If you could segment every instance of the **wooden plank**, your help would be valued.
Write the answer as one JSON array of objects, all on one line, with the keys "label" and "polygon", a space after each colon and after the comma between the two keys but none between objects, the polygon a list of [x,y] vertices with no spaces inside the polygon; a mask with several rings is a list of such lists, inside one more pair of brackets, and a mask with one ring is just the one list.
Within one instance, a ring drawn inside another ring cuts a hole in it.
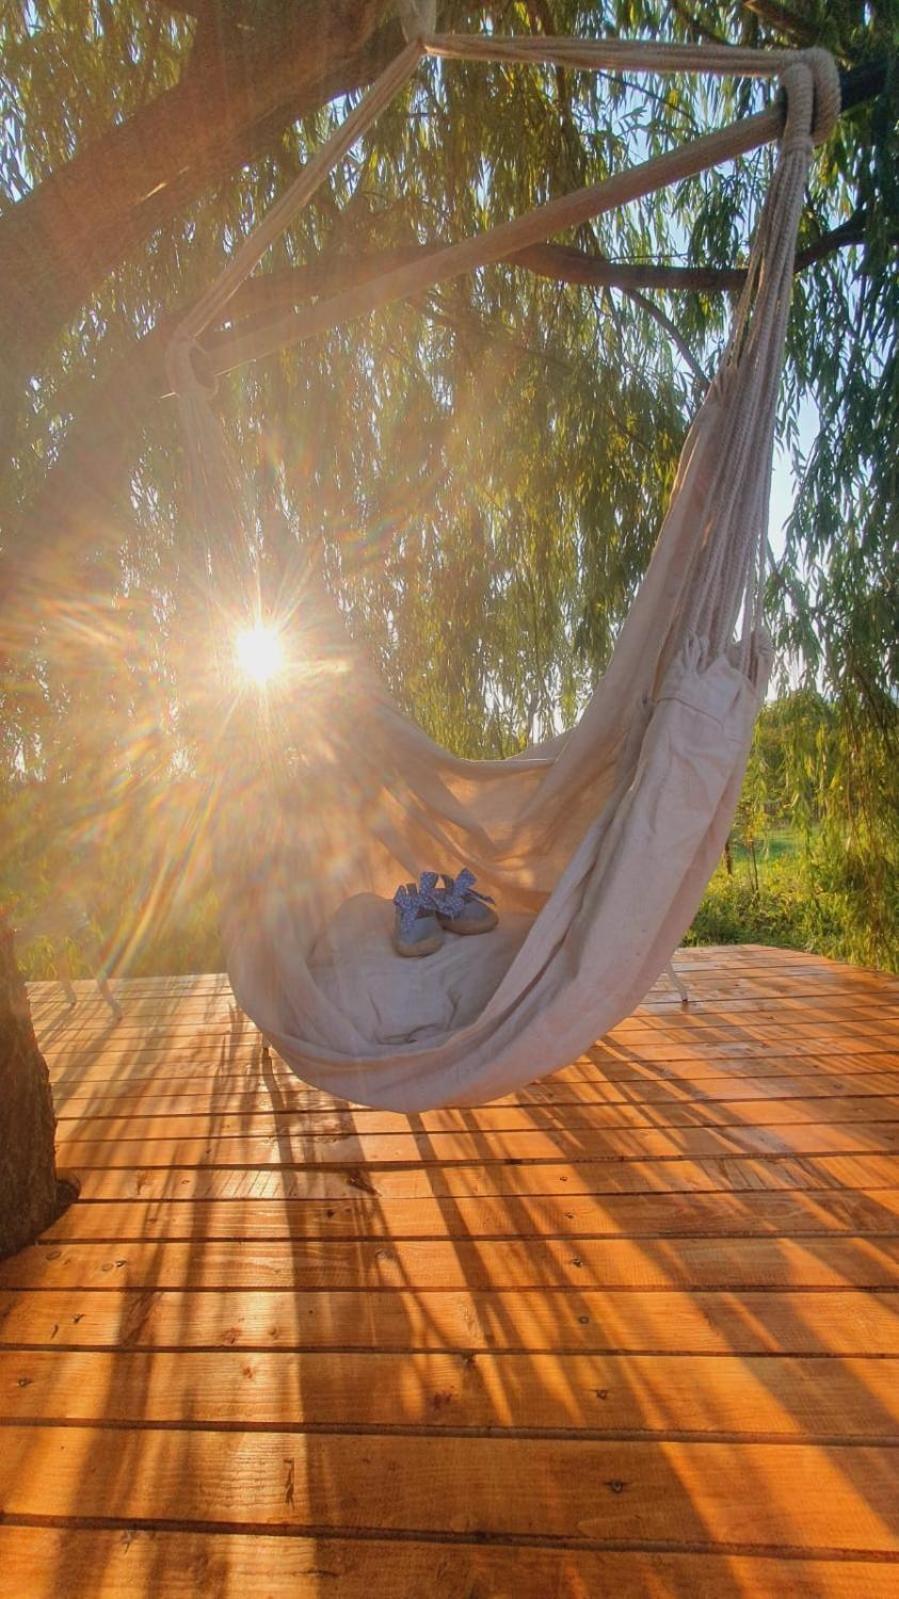
[{"label": "wooden plank", "polygon": [[[590,1048],[632,1051],[666,1045],[689,1054],[697,1047],[744,1049],[776,1042],[782,1035],[801,1041],[818,1035],[829,1047],[835,1032],[857,1041],[895,1028],[899,1006],[893,998],[865,995],[850,1003],[829,1003],[819,995],[813,1001],[789,1006],[780,1001],[767,1005],[754,998],[741,1005],[692,1006],[688,1011],[675,1003],[652,1012],[634,1013]],[[116,1019],[105,1006],[95,1017],[80,1017],[76,1010],[39,1028],[42,1043],[52,1037],[57,1048],[68,1052],[98,1041],[122,1049],[139,1042],[158,1045],[169,1040],[197,1038],[227,1046],[258,1043],[260,1034],[254,1023],[222,1003],[195,1005],[178,1001],[156,1011],[131,1004],[123,992],[123,1016]]]},{"label": "wooden plank", "polygon": [[[144,1115],[173,1117],[169,1131],[176,1132],[183,1126],[180,1117],[205,1114],[208,1124],[242,1112],[247,1116],[263,1113],[297,1118],[298,1124],[321,1117],[352,1117],[352,1124],[363,1131],[367,1117],[383,1114],[328,1099],[320,1107],[305,1103],[301,1094],[260,1092],[250,1083],[237,1090],[224,1088],[208,1094],[174,1095],[149,1092],[112,1097],[53,1097],[57,1116],[61,1124],[93,1120],[97,1137],[104,1136],[104,1120]],[[606,1093],[589,1090],[577,1101],[519,1099],[511,1108],[525,1112],[550,1110],[560,1125],[569,1104],[576,1110],[613,1109],[629,1103],[650,1117],[658,1117],[666,1103],[688,1112],[704,1103],[702,1096],[692,1092],[671,1095],[667,1101],[659,1094],[643,1099],[619,1099],[616,1086]],[[823,1114],[814,1120],[826,1120],[830,1113],[828,1108],[840,1095],[838,1078],[833,1092],[817,1082],[809,1085],[811,1093],[786,1095],[768,1104],[797,1099],[806,1105],[821,1104]],[[752,1082],[749,1096],[709,1101],[724,1106],[723,1114],[733,1105],[733,1121],[740,1122],[744,1110],[763,1098],[764,1083]],[[894,1097],[893,1091],[882,1096],[868,1090],[869,1078],[856,1096],[848,1086],[843,1090],[846,1099],[868,1099],[876,1115],[880,1098]],[[480,1109],[496,1111],[501,1102]],[[874,1084],[890,1080],[879,1077]]]},{"label": "wooden plank", "polygon": [[292,1289],[253,1291],[128,1290],[114,1286],[105,1292],[79,1289],[26,1292],[0,1289],[0,1345],[48,1347],[331,1349],[511,1351],[712,1354],[899,1355],[899,1295],[889,1291],[840,1290],[777,1292],[656,1292],[644,1294],[586,1288],[578,1294],[567,1289],[468,1291],[334,1291],[298,1294]]},{"label": "wooden plank", "polygon": [[[546,1106],[448,1110],[412,1116],[380,1110],[323,1110],[315,1113],[267,1109],[213,1114],[216,1139],[249,1135],[271,1139],[297,1131],[302,1137],[317,1138],[357,1134],[370,1136],[404,1132],[446,1132],[591,1131],[628,1128],[753,1127],[812,1126],[887,1123],[899,1125],[899,1100],[889,1095],[857,1098],[835,1094],[831,1099],[760,1100],[722,1106],[704,1102],[687,1104]],[[98,1118],[92,1115],[67,1120],[59,1133],[60,1146],[70,1140],[93,1142],[202,1138],[208,1135],[213,1118],[208,1107],[203,1114],[120,1115]]]},{"label": "wooden plank", "polygon": [[7,1516],[109,1516],[112,1504],[123,1518],[302,1529],[347,1527],[394,1533],[553,1538],[616,1546],[664,1544],[703,1550],[724,1544],[745,1552],[781,1548],[828,1552],[899,1554],[899,1506],[894,1449],[870,1445],[818,1447],[799,1443],[701,1443],[478,1438],[443,1433],[429,1436],[345,1435],[95,1428],[5,1427],[0,1458],[0,1498]]},{"label": "wooden plank", "polygon": [[[850,993],[895,992],[899,984],[896,975],[874,969],[849,966],[814,954],[755,946],[740,946],[746,957],[739,955],[737,946],[709,946],[676,951],[676,968],[690,983],[692,992],[720,991],[726,995],[736,992],[768,992],[787,995],[806,992],[811,982],[818,990]],[[115,978],[116,985],[137,996],[225,993],[234,998],[226,975],[218,973]],[[64,1001],[60,984],[50,979],[31,981],[28,986],[32,1000],[49,999],[63,1009]],[[667,977],[663,973],[647,992],[638,1008],[677,997]],[[80,1003],[91,1003],[98,997],[93,979],[81,978],[73,983]]]},{"label": "wooden plank", "polygon": [[742,1599],[789,1594],[790,1599],[896,1599],[896,1565],[878,1560],[805,1558],[528,1547],[453,1541],[311,1538],[296,1535],[184,1532],[128,1526],[125,1530],[0,1526],[0,1562],[18,1599],[132,1599],[144,1593],[166,1599],[246,1599],[246,1595],[264,1595],[266,1599],[319,1599],[327,1591],[346,1599],[516,1599],[593,1599],[612,1594],[618,1599]]},{"label": "wooden plank", "polygon": [[[834,1023],[830,1030],[773,1024],[765,1030],[736,1029],[731,1026],[671,1038],[650,1029],[624,1039],[612,1039],[590,1051],[587,1059],[565,1066],[556,1075],[575,1081],[589,1078],[593,1066],[661,1064],[680,1067],[685,1062],[719,1063],[775,1057],[784,1060],[811,1055],[824,1059],[861,1057],[895,1050],[895,1026],[888,1030],[884,1023],[854,1026]],[[134,1029],[67,1040],[42,1040],[42,1048],[53,1053],[57,1074],[64,1075],[75,1069],[87,1079],[153,1067],[172,1057],[190,1060],[198,1076],[212,1077],[237,1070],[261,1055],[260,1035],[246,1036],[199,1026],[149,1032],[136,1024]]]},{"label": "wooden plank", "polygon": [[[733,1078],[720,1076],[698,1084],[637,1079],[630,1083],[594,1081],[588,1084],[544,1084],[472,1109],[478,1112],[508,1109],[535,1110],[627,1105],[648,1106],[740,1105],[754,1102],[815,1101],[835,1099],[896,1098],[899,1094],[899,1073],[871,1073],[846,1076],[826,1075]],[[323,1112],[361,1117],[386,1114],[347,1104],[291,1079],[261,1089],[251,1080],[236,1088],[200,1087],[186,1083],[170,1090],[155,1088],[151,1079],[142,1089],[137,1085],[109,1095],[91,1091],[62,1093],[56,1086],[53,1101],[60,1120],[197,1114],[200,1108],[214,1111],[217,1118],[241,1112],[245,1115],[271,1112],[274,1105],[278,1114],[316,1115]],[[427,1126],[448,1112],[421,1113],[422,1124]]]},{"label": "wooden plank", "polygon": [[[726,1000],[741,996],[787,998],[806,992],[811,984],[820,995],[868,995],[873,992],[887,999],[899,991],[899,978],[894,974],[836,964],[829,967],[819,955],[809,955],[806,960],[789,966],[757,954],[743,962],[732,961],[723,951],[710,963],[698,963],[678,953],[675,966],[690,986],[691,998],[720,992]],[[225,1000],[240,1011],[226,976],[207,974],[208,980],[198,976],[174,980],[158,977],[112,979],[118,989],[138,1002],[162,1005],[180,998],[189,1003],[212,999]],[[632,1014],[639,1015],[651,1006],[671,1006],[680,1010],[679,996],[664,973],[648,990]],[[72,1013],[59,982],[45,981],[28,984],[33,1004],[54,1004],[62,1014]],[[94,980],[81,978],[74,982],[78,1010],[92,1008],[102,1011],[101,996]]]},{"label": "wooden plank", "polygon": [[298,1291],[358,1288],[396,1290],[411,1284],[422,1289],[568,1288],[579,1294],[585,1287],[644,1291],[676,1287],[701,1288],[899,1288],[899,1240],[827,1236],[813,1241],[770,1239],[551,1240],[537,1239],[472,1242],[467,1240],[249,1240],[237,1248],[231,1241],[141,1242],[38,1244],[0,1263],[0,1288],[109,1288],[112,1283],[133,1288],[246,1289],[284,1287]]},{"label": "wooden plank", "polygon": [[95,1200],[126,1199],[342,1198],[359,1193],[388,1198],[586,1194],[660,1192],[700,1192],[840,1188],[869,1191],[899,1186],[899,1156],[821,1156],[812,1160],[735,1157],[699,1163],[687,1160],[621,1161],[570,1164],[564,1161],[520,1165],[513,1163],[370,1168],[365,1166],[287,1168],[248,1166],[212,1168],[131,1168],[83,1170],[80,1175],[82,1197]]},{"label": "wooden plank", "polygon": [[[741,994],[732,988],[719,993],[694,989],[689,1009],[683,1011],[674,995],[643,1005],[597,1043],[631,1048],[640,1037],[650,1043],[657,1038],[683,1042],[712,1032],[707,1041],[727,1030],[740,1042],[765,1037],[781,1024],[798,1033],[864,1029],[872,1024],[872,1013],[894,1027],[899,1007],[899,985],[890,995],[881,991],[852,994],[829,993],[810,983],[805,992],[787,996],[760,993],[756,984]],[[200,1004],[176,1000],[159,1007],[136,1003],[124,984],[117,987],[123,1011],[121,1019],[114,1019],[104,1001],[98,999],[90,1009],[80,1005],[75,1010],[35,1006],[32,1015],[41,1043],[54,1041],[68,1049],[93,1040],[133,1042],[142,1035],[157,1042],[178,1035],[200,1034],[248,1043],[260,1039],[257,1025],[220,1000]]]},{"label": "wooden plank", "polygon": [[453,1162],[645,1160],[650,1159],[698,1159],[742,1153],[772,1156],[884,1153],[899,1151],[899,1123],[857,1122],[845,1127],[816,1124],[770,1128],[746,1127],[578,1131],[563,1127],[556,1131],[395,1134],[333,1133],[316,1138],[292,1126],[265,1138],[247,1134],[219,1135],[214,1126],[203,1138],[122,1139],[114,1143],[63,1136],[58,1141],[61,1160],[74,1169],[132,1167],[169,1169],[176,1166],[251,1165],[260,1168],[275,1165],[415,1164],[420,1161],[445,1166]]},{"label": "wooden plank", "polygon": [[753,1236],[770,1234],[809,1237],[832,1233],[899,1236],[899,1189],[863,1194],[838,1190],[725,1193],[653,1194],[556,1197],[373,1199],[363,1195],[329,1202],[305,1199],[208,1201],[78,1201],[45,1231],[43,1240],[115,1241],[156,1239],[365,1238],[568,1237]]},{"label": "wooden plank", "polygon": [[[842,1050],[842,1031],[836,1028],[820,1048],[793,1042],[745,1051],[731,1035],[733,1046],[710,1054],[671,1047],[675,1054],[670,1061],[661,1050],[654,1052],[661,1058],[651,1059],[641,1051],[612,1043],[600,1043],[552,1075],[554,1082],[591,1080],[599,1069],[604,1078],[623,1072],[663,1078],[666,1070],[677,1078],[729,1074],[739,1067],[750,1070],[754,1060],[762,1066],[780,1061],[783,1074],[805,1069],[804,1061],[819,1070],[875,1070],[868,1056],[886,1057],[895,1071],[898,1058],[894,1031],[882,1032],[869,1051]],[[121,1079],[130,1072],[163,1070],[167,1059],[190,1060],[199,1076],[225,1075],[253,1064],[259,1072],[291,1079],[293,1072],[273,1050],[270,1061],[262,1061],[262,1038],[257,1034],[224,1050],[226,1041],[193,1029],[179,1039],[154,1039],[145,1033],[133,1041],[89,1038],[78,1048],[64,1053],[50,1040],[41,1045],[53,1059],[55,1076],[64,1078],[91,1071],[99,1060],[107,1063],[105,1072],[93,1074]]]},{"label": "wooden plank", "polygon": [[[3,1425],[0,1546],[24,1563],[23,1599],[46,1581],[30,1550],[55,1529],[9,1525],[18,1518],[107,1522],[132,1546],[134,1522],[154,1528],[145,1563],[87,1564],[80,1529],[65,1528],[47,1592],[95,1592],[168,1593],[183,1549],[191,1592],[229,1593],[231,1549],[243,1590],[275,1594],[286,1570],[291,1594],[365,1582],[367,1594],[448,1594],[465,1547],[463,1598],[538,1595],[792,1593],[876,1595],[879,1575],[896,1576],[899,1347],[899,982],[790,951],[685,951],[693,1004],[683,1013],[663,982],[622,1026],[559,1074],[486,1107],[407,1118],[347,1106],[301,1083],[280,1061],[261,1062],[261,1040],[218,977],[119,985],[127,1016],[117,1028],[88,984],[73,1015],[49,985],[35,994],[56,1088],[63,1164],[83,1158],[84,1196],[40,1244],[0,1273],[0,1415]],[[2,1473],[17,1471],[12,1506]],[[282,1555],[308,1549],[302,1570]]]},{"label": "wooden plank", "polygon": [[829,1359],[666,1356],[621,1356],[347,1353],[337,1360],[331,1354],[256,1353],[222,1349],[208,1352],[0,1351],[0,1423],[83,1421],[212,1425],[301,1429],[416,1429],[586,1433],[625,1437],[645,1435],[834,1441],[899,1441],[899,1362],[881,1359]]},{"label": "wooden plank", "polygon": [[[604,1045],[609,1059],[624,1062],[636,1058],[643,1063],[663,1063],[676,1066],[688,1061],[748,1060],[777,1054],[781,1058],[814,1055],[821,1057],[861,1056],[892,1047],[893,1035],[877,1025],[858,1032],[841,1026],[829,1032],[817,1027],[782,1029],[774,1024],[763,1035],[734,1037],[734,1029],[723,1029],[719,1041],[684,1039],[677,1041],[639,1035]],[[574,1076],[583,1072],[581,1067],[564,1068]],[[603,1060],[591,1053],[592,1064],[603,1064]]]},{"label": "wooden plank", "polygon": [[[257,1050],[229,1059],[230,1070],[216,1069],[217,1054],[207,1072],[199,1047],[181,1050],[164,1049],[145,1061],[137,1050],[125,1056],[119,1070],[106,1054],[91,1050],[63,1071],[52,1052],[50,1058],[52,1082],[61,1099],[71,1092],[109,1097],[125,1093],[157,1092],[214,1095],[255,1087],[259,1092],[313,1092],[277,1058],[263,1064]],[[882,1049],[851,1055],[835,1050],[829,1054],[802,1050],[778,1054],[689,1059],[670,1062],[663,1058],[651,1062],[636,1056],[618,1056],[557,1071],[531,1086],[530,1091],[585,1085],[592,1089],[611,1085],[704,1083],[710,1079],[758,1080],[766,1077],[801,1076],[822,1081],[883,1071],[895,1072],[899,1064],[899,1054]]]},{"label": "wooden plank", "polygon": [[[610,1041],[626,1041],[632,1033],[652,1029],[682,1036],[692,1026],[769,1027],[775,1020],[805,1028],[845,1022],[867,1024],[872,1009],[894,1021],[899,1004],[899,985],[861,990],[822,987],[811,979],[800,987],[784,993],[761,983],[710,985],[692,980],[689,1008],[683,1009],[675,993],[653,995],[606,1035]],[[135,997],[126,983],[114,985],[123,1010],[122,1018],[115,1020],[99,994],[73,1008],[47,1000],[33,1003],[32,1015],[39,1034],[69,1041],[92,1036],[127,1037],[139,1027],[148,1033],[190,1025],[234,1032],[248,1038],[258,1031],[255,1022],[238,1012],[228,994],[161,999]]]},{"label": "wooden plank", "polygon": [[[634,1010],[611,1030],[615,1033],[635,1027],[656,1016],[686,1026],[693,1016],[718,1012],[756,1015],[763,1020],[771,1010],[787,1013],[798,1009],[813,994],[816,1000],[813,1015],[828,1015],[832,1010],[853,1012],[876,995],[878,1005],[887,1009],[899,1003],[899,980],[882,973],[869,980],[854,981],[843,978],[823,982],[821,970],[809,966],[804,977],[784,980],[759,967],[749,977],[733,977],[722,968],[712,977],[682,969],[690,991],[689,1007],[682,1007],[679,996],[672,987],[654,986]],[[125,1020],[167,1018],[175,1015],[226,1017],[246,1027],[255,1025],[238,1005],[229,987],[168,989],[159,987],[160,979],[148,979],[146,987],[135,981],[112,979],[117,995],[129,1003]],[[67,1004],[61,986],[39,995],[31,984],[32,1007],[35,1015],[67,1029],[106,1025],[110,1015],[96,986],[76,983],[76,1005]]]},{"label": "wooden plank", "polygon": [[[899,1023],[899,1007],[865,1001],[853,1006],[798,1005],[793,1010],[781,1005],[762,1012],[756,1003],[748,1004],[744,1010],[694,1007],[689,1016],[677,1021],[669,1011],[637,1017],[608,1034],[596,1047],[652,1059],[662,1049],[669,1058],[692,1058],[697,1050],[731,1054],[790,1052],[801,1046],[813,1053],[816,1039],[831,1053],[835,1037],[849,1053],[861,1047],[888,1047]],[[216,1050],[230,1058],[260,1049],[262,1040],[258,1029],[223,1012],[181,1006],[166,1015],[125,1011],[119,1021],[107,1009],[98,1022],[56,1023],[37,1029],[42,1047],[51,1047],[63,1066],[101,1048],[110,1059],[168,1050],[203,1049],[212,1058]]]},{"label": "wooden plank", "polygon": [[[817,1036],[829,1054],[842,1034],[854,1045],[878,1034],[894,1036],[899,1005],[880,996],[861,996],[852,1003],[823,1004],[820,993],[804,998],[764,1005],[754,998],[727,1004],[716,1001],[694,1003],[688,1014],[670,1006],[639,1013],[594,1045],[589,1053],[634,1054],[664,1046],[689,1059],[696,1048],[750,1050],[759,1045],[768,1053],[776,1051],[778,1038],[789,1040],[790,1052]],[[255,1026],[226,1008],[175,1006],[153,1014],[129,1006],[128,996],[122,993],[125,1015],[117,1022],[103,1005],[93,1017],[76,1021],[73,1016],[34,1017],[41,1044],[56,1048],[65,1059],[102,1047],[118,1054],[200,1045],[230,1052],[258,1049],[262,1040]]]},{"label": "wooden plank", "polygon": [[[738,1050],[724,1051],[719,1056],[700,1054],[682,1058],[668,1058],[660,1052],[658,1058],[650,1059],[642,1055],[591,1051],[589,1065],[593,1067],[593,1075],[582,1066],[570,1067],[543,1080],[550,1083],[570,1080],[570,1074],[577,1071],[576,1081],[630,1082],[634,1080],[681,1083],[692,1081],[703,1082],[710,1077],[727,1076],[738,1079],[785,1075],[810,1074],[820,1079],[834,1074],[851,1075],[879,1070],[895,1071],[899,1063],[899,1056],[893,1047],[892,1033],[881,1037],[878,1047],[866,1052],[849,1052],[841,1049],[841,1034],[831,1035],[831,1048],[810,1048],[778,1049],[747,1054]],[[274,1065],[289,1078],[289,1069],[275,1061]]]},{"label": "wooden plank", "polygon": [[[674,956],[678,972],[689,978],[692,990],[702,992],[721,988],[728,995],[738,984],[739,991],[760,989],[786,995],[805,990],[810,980],[822,989],[849,993],[864,992],[872,988],[886,992],[895,991],[899,984],[896,975],[874,969],[849,966],[819,955],[755,946],[725,946],[679,949]],[[136,997],[162,997],[180,994],[191,996],[226,993],[234,999],[227,976],[223,972],[119,978],[112,979]],[[28,988],[32,1002],[48,1000],[62,1008],[65,1003],[60,983],[52,979],[29,981]],[[664,972],[647,992],[638,1008],[677,996]],[[73,982],[79,1003],[96,1002],[98,992],[93,978],[79,978]],[[744,959],[737,950],[747,951]]]}]

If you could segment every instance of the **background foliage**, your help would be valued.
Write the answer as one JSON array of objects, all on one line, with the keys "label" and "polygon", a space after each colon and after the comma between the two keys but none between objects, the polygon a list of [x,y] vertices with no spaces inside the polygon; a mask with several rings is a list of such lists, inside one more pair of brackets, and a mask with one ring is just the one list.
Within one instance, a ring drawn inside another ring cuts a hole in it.
[{"label": "background foliage", "polygon": [[[171,316],[190,304],[396,43],[388,8],[373,1],[333,9],[375,16],[359,66],[327,86],[342,44],[305,0],[327,93],[255,119],[212,165],[199,136],[240,102],[258,38],[303,9],[260,0],[173,10],[149,0],[5,0],[0,9],[0,244],[78,163],[96,179],[83,299],[74,309],[35,256],[17,272],[20,335],[9,344],[0,421],[11,465],[0,486],[6,608],[0,739],[0,820],[7,838],[2,895],[26,910],[75,879],[117,955],[138,969],[217,964],[200,811],[192,680],[221,642],[198,599],[204,567],[184,516],[183,463],[170,404],[159,398],[158,351]],[[335,331],[226,379],[218,392],[260,515],[259,555],[266,596],[303,614],[305,574],[313,564],[339,594],[401,703],[439,740],[468,755],[506,754],[572,721],[597,678],[649,554],[691,409],[724,337],[732,290],[773,157],[766,152],[605,219],[561,242],[620,270],[590,287],[502,265]],[[762,718],[732,864],[713,885],[696,933],[808,944],[849,958],[899,967],[899,570],[896,481],[899,441],[896,0],[662,4],[659,0],[508,0],[508,4],[442,6],[445,21],[465,27],[828,46],[847,70],[878,64],[878,95],[849,112],[817,160],[804,225],[779,429],[800,487],[770,595],[770,618],[783,654],[782,700]],[[266,291],[308,297],[322,252],[335,273],[429,242],[448,241],[763,104],[765,86],[430,64],[265,261]],[[102,231],[105,141],[166,108],[214,59],[226,72],[223,98],[195,96],[177,180],[148,195],[140,228]],[[639,272],[648,265],[709,268],[703,288],[648,287]],[[792,847],[775,866],[765,855],[764,835],[789,825]],[[60,209],[59,228],[77,232],[78,218]]]}]

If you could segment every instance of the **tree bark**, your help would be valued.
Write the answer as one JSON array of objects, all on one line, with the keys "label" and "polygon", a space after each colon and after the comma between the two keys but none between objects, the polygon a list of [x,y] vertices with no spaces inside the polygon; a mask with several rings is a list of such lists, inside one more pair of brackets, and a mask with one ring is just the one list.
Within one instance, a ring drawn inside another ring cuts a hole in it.
[{"label": "tree bark", "polygon": [[214,182],[271,148],[281,130],[298,116],[371,79],[387,57],[401,48],[401,32],[394,22],[380,29],[389,0],[301,0],[295,4],[262,6],[260,24],[253,30],[210,24],[201,28],[180,82],[84,148],[0,219],[0,342],[6,366],[21,377],[30,374],[50,339],[73,317],[115,267],[138,251],[149,237]]},{"label": "tree bark", "polygon": [[72,1185],[57,1179],[54,1143],[55,1121],[48,1070],[35,1038],[26,988],[15,959],[12,929],[0,912],[0,1115],[0,1258],[15,1252],[36,1238],[75,1195]]}]

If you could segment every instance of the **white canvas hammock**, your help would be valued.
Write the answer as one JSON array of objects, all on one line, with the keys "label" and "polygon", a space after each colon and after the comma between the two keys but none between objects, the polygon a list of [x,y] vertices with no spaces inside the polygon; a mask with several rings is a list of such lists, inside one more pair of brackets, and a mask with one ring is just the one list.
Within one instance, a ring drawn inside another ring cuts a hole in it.
[{"label": "white canvas hammock", "polygon": [[[839,111],[839,81],[830,56],[532,39],[417,37],[422,11],[408,4],[411,41],[183,325],[172,347],[171,374],[183,416],[201,515],[218,538],[242,519],[227,450],[193,359],[195,344],[275,235],[409,76],[423,54],[554,60],[589,68],[614,65],[779,75],[787,100],[756,117],[386,276],[371,293],[350,292],[283,319],[270,341],[283,342],[503,255],[602,210],[780,135],[779,160],[758,227],[746,283],[721,366],[690,430],[658,544],[603,679],[575,729],[508,761],[463,761],[439,747],[401,713],[340,636],[337,612],[294,708],[302,734],[269,765],[236,749],[217,805],[217,857],[227,960],[236,998],[288,1064],[306,1080],[348,1100],[405,1111],[487,1101],[571,1061],[632,1009],[664,968],[691,920],[727,837],[771,660],[761,607],[774,424],[797,230],[813,144],[826,137]],[[427,960],[404,961],[392,949],[394,887],[429,868],[455,874],[465,864],[499,904],[500,926],[485,938],[453,938]],[[337,662],[343,672],[336,692],[329,670]]]}]

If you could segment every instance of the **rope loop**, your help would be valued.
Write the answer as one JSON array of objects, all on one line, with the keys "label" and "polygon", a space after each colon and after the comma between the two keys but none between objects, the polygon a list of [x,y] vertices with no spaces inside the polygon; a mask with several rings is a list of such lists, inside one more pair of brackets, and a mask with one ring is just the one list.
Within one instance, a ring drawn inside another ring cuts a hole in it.
[{"label": "rope loop", "polygon": [[814,88],[814,113],[811,135],[814,144],[819,145],[827,141],[840,115],[842,99],[839,71],[832,55],[824,48],[814,47],[801,51],[800,58],[811,70]]},{"label": "rope loop", "polygon": [[400,23],[407,43],[418,42],[436,33],[436,0],[396,0]]},{"label": "rope loop", "polygon": [[781,90],[786,102],[784,124],[780,145],[782,155],[800,149],[809,159],[813,150],[812,131],[814,115],[814,81],[810,66],[797,57],[778,74]]},{"label": "rope loop", "polygon": [[834,59],[828,51],[815,47],[797,53],[778,75],[786,100],[785,126],[781,141],[781,151],[803,149],[810,155],[814,147],[827,141],[838,119],[841,107],[841,91],[839,75]]}]

